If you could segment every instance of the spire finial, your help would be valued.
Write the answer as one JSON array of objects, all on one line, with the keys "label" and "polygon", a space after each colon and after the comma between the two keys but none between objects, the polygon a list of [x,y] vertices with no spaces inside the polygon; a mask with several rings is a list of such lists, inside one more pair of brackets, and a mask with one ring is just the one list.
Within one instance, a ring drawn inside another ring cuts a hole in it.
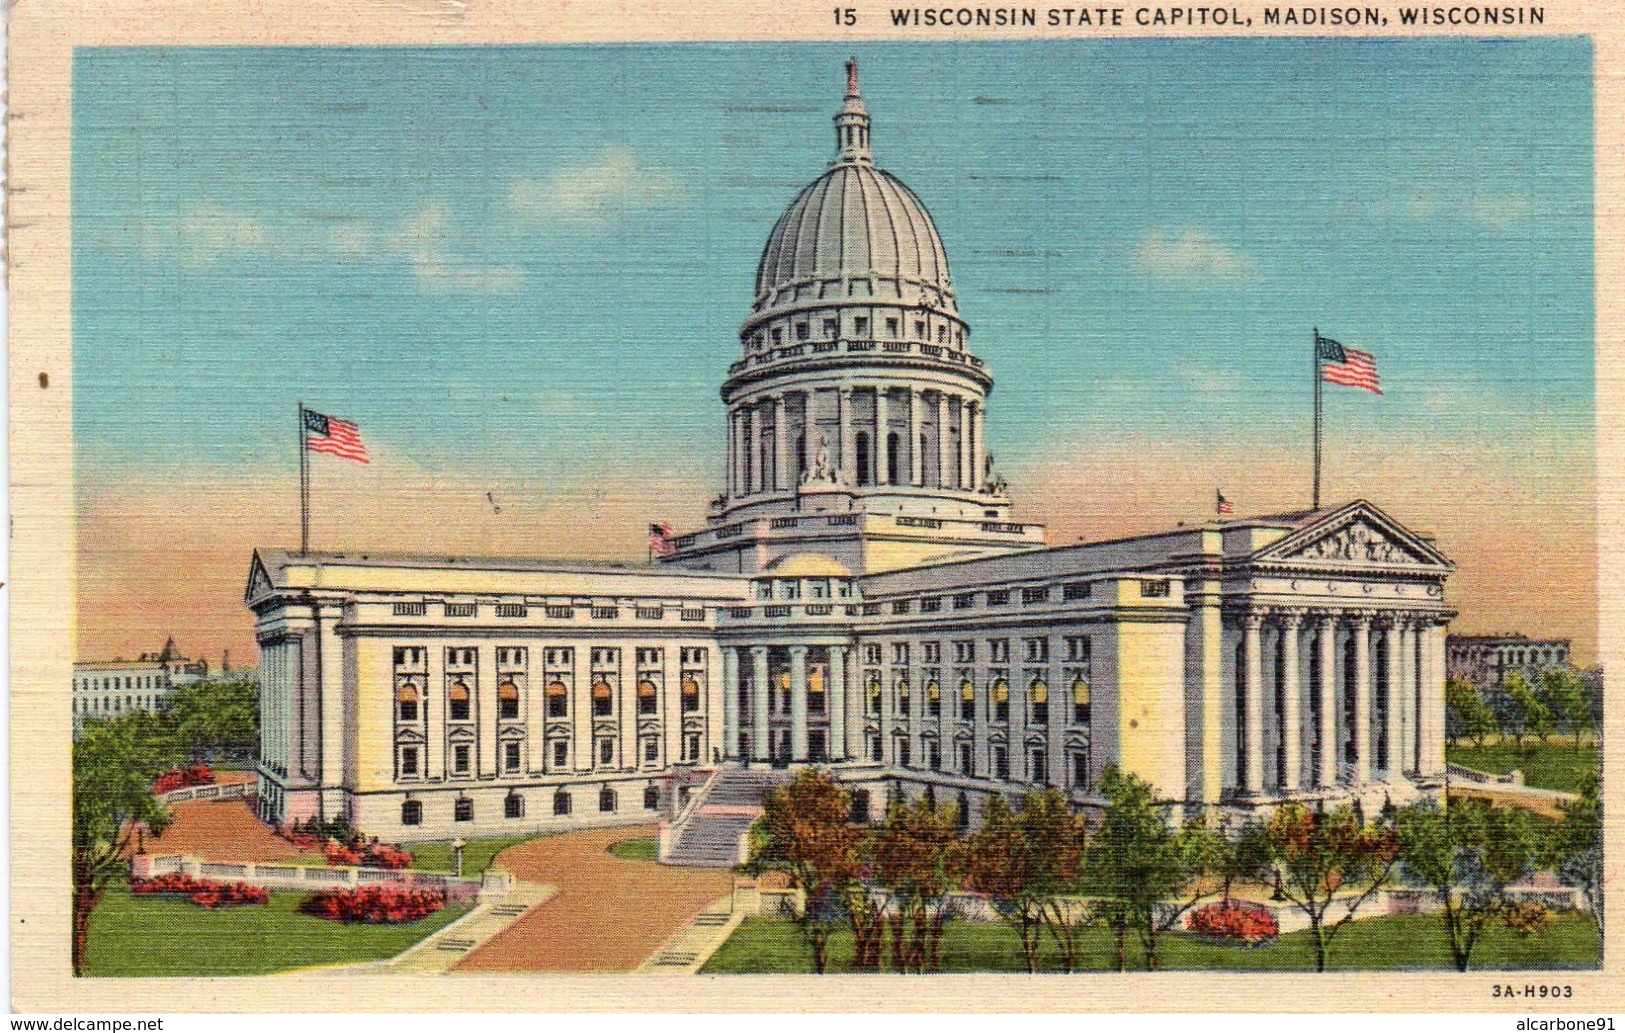
[{"label": "spire finial", "polygon": [[846,60],[847,83],[843,106],[835,117],[837,140],[837,151],[836,164],[871,163],[872,159],[869,148],[870,121],[858,86],[858,62],[855,56]]},{"label": "spire finial", "polygon": [[858,61],[854,55],[845,62],[845,66],[848,77],[846,91],[846,97],[861,97],[858,80]]}]

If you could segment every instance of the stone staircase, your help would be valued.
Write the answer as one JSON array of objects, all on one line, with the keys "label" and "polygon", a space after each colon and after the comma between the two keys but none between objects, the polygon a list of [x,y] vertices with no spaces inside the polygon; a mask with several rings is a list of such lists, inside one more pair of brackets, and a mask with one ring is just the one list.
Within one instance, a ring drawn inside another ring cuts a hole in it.
[{"label": "stone staircase", "polygon": [[723,898],[696,916],[655,953],[638,971],[645,973],[696,974],[711,956],[733,933],[745,916],[731,913],[731,898]]},{"label": "stone staircase", "polygon": [[742,862],[740,843],[743,835],[761,814],[761,797],[768,789],[788,781],[789,775],[777,772],[722,768],[717,771],[705,785],[700,795],[669,832],[670,848],[661,862],[672,865],[730,868]]}]

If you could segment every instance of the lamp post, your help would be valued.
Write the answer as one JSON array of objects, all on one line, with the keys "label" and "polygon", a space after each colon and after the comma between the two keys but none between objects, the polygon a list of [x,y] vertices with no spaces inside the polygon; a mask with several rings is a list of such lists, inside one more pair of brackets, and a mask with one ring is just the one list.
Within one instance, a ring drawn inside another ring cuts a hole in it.
[{"label": "lamp post", "polygon": [[454,853],[454,872],[457,877],[461,878],[463,874],[463,853],[466,843],[463,839],[457,838],[452,841],[451,846]]}]

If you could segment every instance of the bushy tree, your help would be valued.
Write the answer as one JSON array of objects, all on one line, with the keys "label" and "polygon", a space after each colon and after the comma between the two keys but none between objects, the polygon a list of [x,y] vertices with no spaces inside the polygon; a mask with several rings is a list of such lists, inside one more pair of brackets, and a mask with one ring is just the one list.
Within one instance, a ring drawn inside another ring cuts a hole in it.
[{"label": "bushy tree", "polygon": [[1575,746],[1579,747],[1583,734],[1595,728],[1591,701],[1584,684],[1576,673],[1566,668],[1553,668],[1542,672],[1539,681],[1541,692],[1547,703],[1568,726],[1574,737]]},{"label": "bushy tree", "polygon": [[1503,725],[1503,731],[1513,736],[1516,746],[1521,749],[1523,736],[1534,735],[1544,743],[1554,727],[1551,710],[1520,671],[1512,671],[1506,675],[1503,686],[1511,705],[1508,714],[1508,725]]},{"label": "bushy tree", "polygon": [[986,895],[997,915],[1014,929],[1020,939],[1028,973],[1037,972],[1037,955],[1044,927],[1049,925],[1063,956],[1063,969],[1073,971],[1076,965],[1077,905],[1067,896],[1076,892],[1086,840],[1086,826],[1082,818],[1073,813],[1058,789],[1024,796],[1019,809],[1012,809],[1002,797],[991,798],[984,813],[982,827],[969,838],[966,849],[966,888]]},{"label": "bushy tree", "polygon": [[1521,808],[1492,809],[1484,800],[1461,799],[1443,809],[1430,801],[1401,810],[1396,817],[1396,831],[1404,869],[1437,893],[1454,963],[1459,971],[1467,971],[1474,946],[1490,919],[1508,914],[1507,886],[1528,874],[1539,857],[1543,840],[1549,832],[1532,813]]},{"label": "bushy tree", "polygon": [[[1270,857],[1266,874],[1278,893],[1307,916],[1315,948],[1317,971],[1325,971],[1327,949],[1335,934],[1353,919],[1358,909],[1390,879],[1397,859],[1397,841],[1393,829],[1382,824],[1367,825],[1355,808],[1345,805],[1329,812],[1311,811],[1295,801],[1279,807],[1262,828]],[[1335,902],[1344,910],[1334,921],[1327,917]]]},{"label": "bushy tree", "polygon": [[184,751],[158,718],[141,711],[86,724],[72,748],[72,876],[73,910],[72,962],[76,974],[84,974],[90,916],[111,884],[128,878],[128,854],[140,827],[159,835],[171,822],[171,814],[152,794],[154,778],[183,759]]},{"label": "bushy tree", "polygon": [[799,773],[795,780],[763,795],[763,817],[752,827],[752,855],[746,870],[775,870],[787,873],[793,885],[803,891],[804,905],[795,917],[812,954],[814,971],[822,975],[827,969],[829,936],[850,917],[849,899],[867,892],[862,882],[866,871],[863,855],[864,830],[849,822],[850,795],[826,772],[810,768]]},{"label": "bushy tree", "polygon": [[202,754],[216,749],[256,743],[259,735],[257,684],[247,678],[215,681],[200,681],[174,689],[165,700],[165,719],[176,738],[194,752]]},{"label": "bushy tree", "polygon": [[922,973],[939,967],[942,931],[954,912],[953,891],[960,888],[964,876],[965,842],[958,834],[958,809],[952,805],[938,806],[922,797],[912,802],[899,794],[889,809],[885,822],[874,831],[872,846],[875,879],[891,891],[894,909],[881,920],[891,925],[893,967],[899,972]]},{"label": "bushy tree", "polygon": [[1604,926],[1603,847],[1603,809],[1600,796],[1600,777],[1598,769],[1594,768],[1582,775],[1576,799],[1563,805],[1563,817],[1550,841],[1547,861],[1558,869],[1559,878],[1564,884],[1578,888],[1585,898],[1601,935]]},{"label": "bushy tree", "polygon": [[1445,687],[1447,726],[1447,735],[1453,742],[1463,737],[1472,738],[1478,746],[1482,747],[1487,736],[1498,730],[1498,723],[1494,711],[1485,700],[1479,688],[1468,679],[1460,677],[1447,678]]}]

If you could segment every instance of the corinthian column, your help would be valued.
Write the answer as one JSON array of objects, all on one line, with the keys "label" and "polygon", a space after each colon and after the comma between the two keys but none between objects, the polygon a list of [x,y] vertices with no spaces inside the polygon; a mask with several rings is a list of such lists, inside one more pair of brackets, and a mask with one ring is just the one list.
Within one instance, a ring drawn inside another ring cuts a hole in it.
[{"label": "corinthian column", "polygon": [[949,467],[948,458],[950,446],[950,438],[948,426],[948,398],[945,392],[938,391],[937,396],[936,429],[938,438],[936,472],[936,487],[943,488],[949,486]]},{"label": "corinthian column", "polygon": [[[792,728],[791,739],[793,760],[800,762],[808,759],[809,692],[807,665],[808,647],[803,645],[789,646],[790,658],[791,703]],[[826,708],[829,699],[826,693]]]},{"label": "corinthian column", "polygon": [[1245,745],[1243,791],[1256,792],[1263,787],[1263,712],[1262,707],[1263,673],[1261,635],[1262,615],[1258,613],[1247,613],[1242,615],[1241,621],[1244,632],[1244,703]]},{"label": "corinthian column", "polygon": [[921,446],[921,409],[922,397],[919,388],[909,387],[908,392],[909,410],[908,452],[910,459],[910,483],[917,488],[923,486],[924,458]]},{"label": "corinthian column", "polygon": [[724,755],[726,759],[739,758],[739,739],[740,725],[739,702],[739,649],[732,647],[726,647],[722,650],[724,663],[723,694],[724,741]]},{"label": "corinthian column", "polygon": [[854,433],[852,406],[852,388],[844,386],[838,389],[839,456],[838,465],[841,483],[851,486],[855,481],[857,467],[855,456]]},{"label": "corinthian column", "polygon": [[1299,638],[1304,614],[1297,611],[1288,611],[1280,618],[1282,715],[1281,719],[1282,755],[1281,788],[1288,792],[1296,791],[1300,786],[1302,716],[1300,702]]},{"label": "corinthian column", "polygon": [[774,429],[775,443],[773,464],[775,489],[782,491],[791,487],[790,454],[788,441],[787,397],[782,393],[774,397]]},{"label": "corinthian column", "polygon": [[847,699],[845,648],[832,646],[827,649],[826,700],[825,704],[828,721],[827,747],[829,760],[840,761],[846,759],[846,717]]},{"label": "corinthian column", "polygon": [[754,409],[754,436],[756,440],[758,467],[757,490],[762,493],[771,490],[772,484],[770,477],[771,471],[768,442],[765,424],[764,411],[766,404],[766,399],[756,402]]},{"label": "corinthian column", "polygon": [[1353,783],[1360,786],[1369,783],[1372,777],[1371,736],[1371,693],[1372,689],[1370,647],[1371,616],[1362,613],[1355,617],[1352,626],[1355,648],[1355,691],[1354,731],[1355,753]]},{"label": "corinthian column", "polygon": [[1337,680],[1337,666],[1335,654],[1337,622],[1331,614],[1321,614],[1316,616],[1315,631],[1318,638],[1317,655],[1317,674],[1320,691],[1318,719],[1318,734],[1320,743],[1319,766],[1315,783],[1320,787],[1329,787],[1337,784],[1341,749],[1337,733],[1338,717],[1341,701]]},{"label": "corinthian column", "polygon": [[764,646],[755,646],[751,648],[753,664],[752,702],[753,729],[751,739],[751,752],[753,760],[764,761],[770,758],[769,725],[770,691],[769,679],[768,648]]},{"label": "corinthian column", "polygon": [[1384,674],[1386,686],[1385,738],[1387,744],[1386,769],[1388,780],[1398,780],[1403,770],[1403,720],[1404,680],[1403,675],[1400,619],[1395,615],[1389,618],[1383,629],[1386,662]]},{"label": "corinthian column", "polygon": [[1424,621],[1418,642],[1423,656],[1423,679],[1420,692],[1421,727],[1426,730],[1425,736],[1420,739],[1418,769],[1423,775],[1436,775],[1444,769],[1443,730],[1442,726],[1444,715],[1443,690],[1445,662],[1444,651],[1444,635],[1436,617],[1430,615]]},{"label": "corinthian column", "polygon": [[959,411],[959,487],[964,490],[973,490],[974,484],[971,463],[972,458],[971,447],[971,401],[967,398],[961,397]]},{"label": "corinthian column", "polygon": [[978,487],[986,469],[985,408],[984,404],[977,404],[974,409],[973,427],[974,431],[973,479],[972,488]]},{"label": "corinthian column", "polygon": [[888,424],[889,420],[888,409],[887,389],[884,385],[875,387],[875,460],[873,467],[876,472],[875,482],[882,485],[890,484],[893,478],[893,472],[890,460],[890,451],[887,446]]}]

